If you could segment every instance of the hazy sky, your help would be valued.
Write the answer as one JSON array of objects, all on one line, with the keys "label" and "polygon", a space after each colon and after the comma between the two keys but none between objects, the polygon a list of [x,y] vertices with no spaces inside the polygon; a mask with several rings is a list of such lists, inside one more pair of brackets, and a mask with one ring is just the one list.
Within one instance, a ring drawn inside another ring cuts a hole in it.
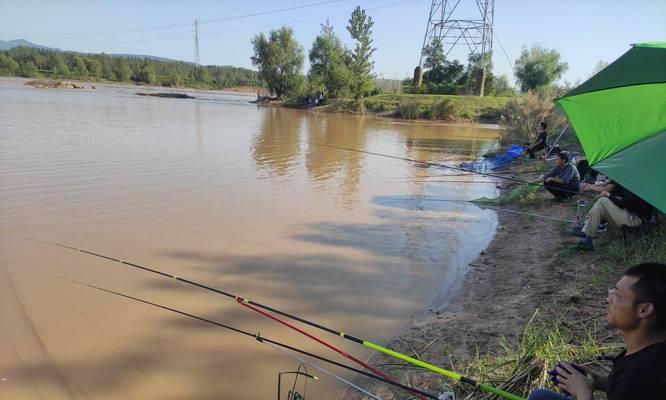
[{"label": "hazy sky", "polygon": [[[190,61],[194,58],[193,19],[201,20],[200,53],[201,63],[250,67],[251,37],[259,32],[284,25],[292,26],[298,40],[307,52],[322,23],[328,18],[334,26],[337,34],[350,46],[351,41],[345,28],[350,13],[357,4],[363,7],[374,20],[375,72],[380,77],[401,79],[412,75],[413,68],[417,65],[431,1],[427,0],[346,0],[326,2],[322,0],[242,1],[208,1],[138,0],[132,1],[56,0],[44,1],[22,0],[0,0],[0,40],[23,38],[38,44],[73,51],[145,54]],[[633,42],[666,40],[666,0],[560,0],[540,1],[496,0],[495,7],[494,71],[498,74],[507,74],[512,81],[512,64],[519,55],[522,46],[540,45],[558,50],[570,67],[563,79],[572,82],[586,79],[599,61],[611,62],[625,52]],[[478,18],[474,0],[461,0],[456,18]],[[238,18],[228,18],[249,14],[307,5],[325,3],[288,11]],[[466,61],[466,48],[459,48],[451,53],[452,57]]]}]

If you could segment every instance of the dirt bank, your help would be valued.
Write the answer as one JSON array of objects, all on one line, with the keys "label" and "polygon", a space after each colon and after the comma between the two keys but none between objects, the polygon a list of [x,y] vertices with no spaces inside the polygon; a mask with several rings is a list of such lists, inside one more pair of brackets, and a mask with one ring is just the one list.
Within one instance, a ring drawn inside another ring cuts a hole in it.
[{"label": "dirt bank", "polygon": [[[605,287],[587,287],[583,292],[580,285],[599,272],[595,262],[600,257],[594,253],[581,253],[569,250],[575,239],[566,237],[563,232],[566,223],[544,218],[506,212],[498,212],[499,225],[495,238],[486,250],[470,265],[462,287],[458,288],[450,303],[440,309],[430,310],[422,317],[414,319],[387,345],[395,350],[430,363],[476,378],[466,367],[479,357],[503,354],[500,338],[513,347],[517,347],[526,325],[537,309],[542,314],[565,310],[565,322],[592,321],[599,326],[608,342],[617,343],[619,338],[607,325],[605,319]],[[376,355],[371,361],[402,382],[434,394],[450,390],[456,392],[456,398],[482,398],[482,393],[467,397],[448,378],[411,368],[407,368],[398,360]],[[517,206],[504,206],[501,208],[566,220],[576,220],[577,208],[574,201],[564,204],[553,202],[547,194],[540,192],[545,200],[540,208],[521,208]],[[408,393],[391,390],[387,385],[366,380],[360,380],[365,386],[385,399],[403,399],[414,398]],[[362,399],[349,390],[342,398],[347,399]],[[543,374],[543,361],[537,373]]]}]

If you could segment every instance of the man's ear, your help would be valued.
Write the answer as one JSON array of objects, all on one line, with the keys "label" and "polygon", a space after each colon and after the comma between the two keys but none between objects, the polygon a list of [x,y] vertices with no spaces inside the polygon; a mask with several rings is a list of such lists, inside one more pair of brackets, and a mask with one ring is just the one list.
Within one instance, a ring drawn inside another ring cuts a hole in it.
[{"label": "man's ear", "polygon": [[656,314],[655,313],[655,308],[653,304],[651,303],[642,303],[638,305],[638,317],[642,319],[646,319],[651,317]]}]

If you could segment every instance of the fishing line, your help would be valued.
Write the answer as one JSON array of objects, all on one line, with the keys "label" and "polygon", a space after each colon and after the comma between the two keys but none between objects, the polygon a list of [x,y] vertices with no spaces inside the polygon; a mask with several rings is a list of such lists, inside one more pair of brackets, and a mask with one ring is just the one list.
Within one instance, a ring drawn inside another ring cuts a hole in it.
[{"label": "fishing line", "polygon": [[472,379],[463,376],[459,374],[405,355],[395,351],[355,337],[294,315],[252,301],[205,285],[137,264],[120,260],[100,254],[49,241],[37,240],[41,242],[91,255],[150,272],[186,283],[236,299],[241,304],[252,305],[275,313],[339,336],[343,338],[357,343],[374,350],[402,360],[463,383],[475,386],[487,392],[495,394],[510,400],[526,400],[520,397],[483,383],[479,383]]},{"label": "fishing line", "polygon": [[[512,213],[517,214],[535,217],[545,219],[557,221],[562,222],[575,223],[578,221],[567,220],[559,218],[551,217],[533,213],[524,212],[502,208],[490,207],[494,211]],[[481,201],[457,200],[451,199],[437,199],[421,198],[420,201],[434,201],[449,202],[469,204],[482,203],[492,203],[494,202],[485,201],[487,202]]]},{"label": "fishing line", "polygon": [[338,362],[298,348],[270,339],[259,334],[256,334],[202,317],[177,309],[132,296],[108,289],[70,279],[64,277],[51,275],[52,277],[72,283],[101,291],[155,307],[191,318],[229,330],[255,339],[263,343],[281,347],[330,364],[371,378],[398,387],[407,391],[413,392],[435,400],[438,400],[437,396],[400,383],[388,380],[382,377]]},{"label": "fishing line", "polygon": [[[533,186],[545,187],[543,184],[535,183],[515,178],[492,173],[483,172],[479,172],[458,167],[442,164],[417,160],[409,158],[385,154],[363,150],[355,149],[332,145],[310,142],[305,142],[311,145],[327,147],[347,151],[372,155],[405,161],[450,169],[463,172],[468,172],[474,174],[498,178]],[[585,197],[590,197],[582,193],[576,192],[562,188],[557,188],[557,190],[567,193],[578,194]]]}]

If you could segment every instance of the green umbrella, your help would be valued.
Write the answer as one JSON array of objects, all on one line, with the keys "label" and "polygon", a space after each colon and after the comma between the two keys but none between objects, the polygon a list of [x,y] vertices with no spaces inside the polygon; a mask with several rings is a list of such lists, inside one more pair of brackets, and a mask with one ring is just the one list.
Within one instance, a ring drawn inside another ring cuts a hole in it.
[{"label": "green umbrella", "polygon": [[609,177],[662,211],[666,213],[666,42],[636,43],[631,49],[614,62],[566,95],[555,100],[567,116],[581,143],[589,163],[593,168]]}]

